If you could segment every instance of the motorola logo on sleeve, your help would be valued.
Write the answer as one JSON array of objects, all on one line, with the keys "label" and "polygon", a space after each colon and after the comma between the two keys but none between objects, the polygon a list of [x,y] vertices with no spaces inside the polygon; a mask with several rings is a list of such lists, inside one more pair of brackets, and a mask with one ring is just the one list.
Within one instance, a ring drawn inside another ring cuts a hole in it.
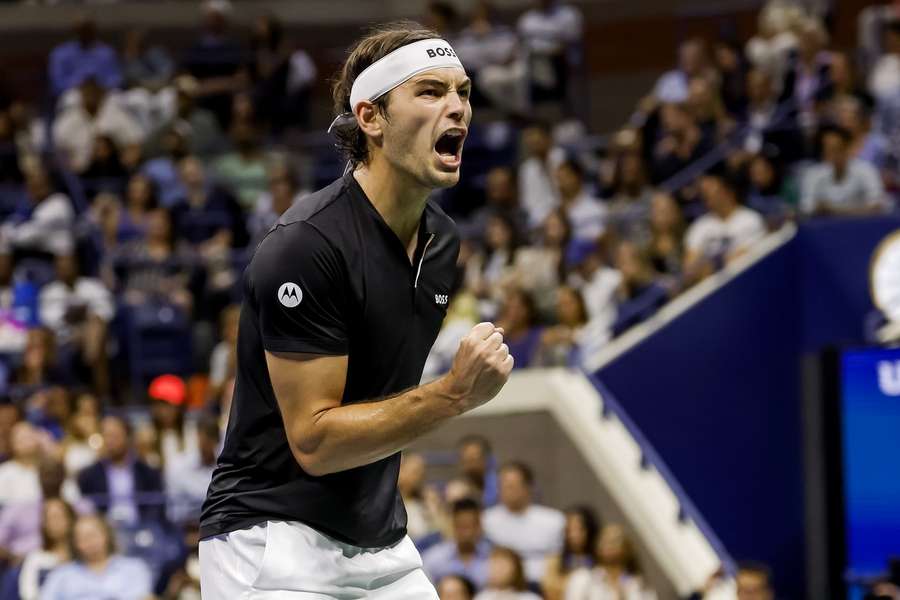
[{"label": "motorola logo on sleeve", "polygon": [[280,287],[277,294],[279,302],[284,306],[288,308],[293,308],[301,303],[303,296],[301,289],[297,284],[290,282],[285,282]]}]

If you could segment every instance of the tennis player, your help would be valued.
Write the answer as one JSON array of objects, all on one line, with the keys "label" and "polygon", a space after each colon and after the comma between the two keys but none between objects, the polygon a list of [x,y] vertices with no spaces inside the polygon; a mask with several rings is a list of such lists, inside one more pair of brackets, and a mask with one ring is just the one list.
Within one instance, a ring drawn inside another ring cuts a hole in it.
[{"label": "tennis player", "polygon": [[260,244],[243,279],[244,298],[239,325],[236,386],[224,445],[202,512],[200,554],[202,595],[205,600],[266,599],[343,599],[426,600],[438,598],[406,529],[406,513],[397,486],[401,450],[420,435],[496,396],[514,367],[501,331],[488,322],[476,325],[462,341],[449,374],[429,384],[418,386],[424,363],[445,316],[459,248],[456,226],[428,196],[434,190],[458,183],[462,149],[471,117],[469,78],[449,43],[412,22],[381,28],[359,42],[346,61],[334,91],[338,117],[332,127],[350,160],[346,175],[288,210]]}]

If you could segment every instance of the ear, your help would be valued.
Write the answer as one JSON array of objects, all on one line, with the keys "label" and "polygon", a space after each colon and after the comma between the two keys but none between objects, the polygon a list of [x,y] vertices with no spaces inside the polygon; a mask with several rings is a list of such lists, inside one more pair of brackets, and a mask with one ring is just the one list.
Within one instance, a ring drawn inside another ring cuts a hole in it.
[{"label": "ear", "polygon": [[362,101],[357,104],[354,111],[360,129],[366,136],[376,140],[380,140],[383,134],[382,121],[379,117],[379,110],[372,102],[366,101]]}]

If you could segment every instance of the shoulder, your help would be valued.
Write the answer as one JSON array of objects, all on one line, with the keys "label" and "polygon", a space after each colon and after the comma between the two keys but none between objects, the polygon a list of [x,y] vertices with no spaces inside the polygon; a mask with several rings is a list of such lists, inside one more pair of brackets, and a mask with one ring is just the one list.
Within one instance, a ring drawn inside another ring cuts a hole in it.
[{"label": "shoulder", "polygon": [[451,541],[447,540],[439,543],[425,550],[422,554],[423,561],[431,562],[434,561],[447,561],[455,549],[455,544]]},{"label": "shoulder", "polygon": [[868,161],[856,158],[851,162],[851,169],[855,171],[860,175],[866,177],[880,177],[880,176],[876,167]]},{"label": "shoulder", "polygon": [[746,207],[741,207],[736,212],[734,216],[734,222],[739,225],[750,226],[763,226],[764,222],[762,217],[758,212]]},{"label": "shoulder", "polygon": [[458,251],[460,244],[460,237],[458,227],[451,217],[450,218],[434,200],[429,200],[426,205],[426,223],[430,231],[436,235],[436,249],[444,248],[448,250]]},{"label": "shoulder", "polygon": [[539,519],[551,525],[563,525],[565,521],[565,517],[563,513],[557,509],[541,505],[533,505],[530,511],[532,514],[533,518]]}]

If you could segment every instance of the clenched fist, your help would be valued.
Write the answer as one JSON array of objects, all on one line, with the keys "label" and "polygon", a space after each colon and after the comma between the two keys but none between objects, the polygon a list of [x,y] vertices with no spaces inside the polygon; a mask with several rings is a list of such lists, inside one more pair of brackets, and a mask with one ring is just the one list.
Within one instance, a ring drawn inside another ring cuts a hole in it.
[{"label": "clenched fist", "polygon": [[461,341],[449,373],[443,378],[447,390],[459,405],[460,413],[465,412],[485,403],[496,396],[507,380],[513,367],[514,361],[507,346],[503,341],[503,330],[488,322],[483,322],[476,325]]}]

